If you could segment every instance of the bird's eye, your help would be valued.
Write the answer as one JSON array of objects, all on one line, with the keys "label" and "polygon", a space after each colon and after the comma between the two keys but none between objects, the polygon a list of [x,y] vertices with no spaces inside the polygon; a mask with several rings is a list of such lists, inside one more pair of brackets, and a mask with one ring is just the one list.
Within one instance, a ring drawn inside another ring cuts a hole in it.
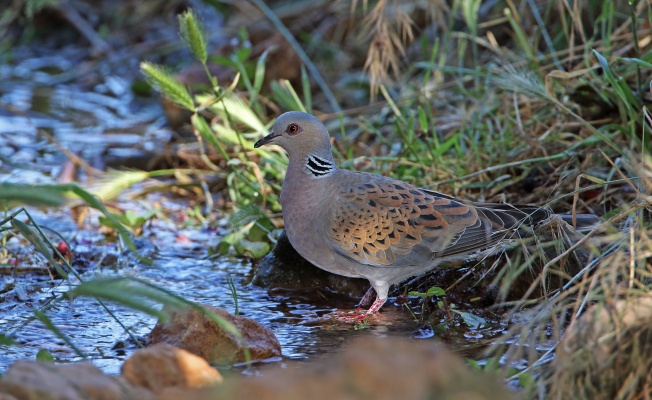
[{"label": "bird's eye", "polygon": [[290,135],[294,135],[299,134],[302,130],[300,126],[294,123],[287,125],[286,132]]}]

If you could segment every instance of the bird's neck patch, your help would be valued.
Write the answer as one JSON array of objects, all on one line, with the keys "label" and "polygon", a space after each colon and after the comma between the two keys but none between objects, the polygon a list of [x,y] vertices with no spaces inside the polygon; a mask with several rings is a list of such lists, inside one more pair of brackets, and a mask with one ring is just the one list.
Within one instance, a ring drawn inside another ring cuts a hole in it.
[{"label": "bird's neck patch", "polygon": [[330,160],[311,154],[306,159],[306,171],[311,177],[318,178],[325,177],[334,172],[336,168],[333,162]]}]

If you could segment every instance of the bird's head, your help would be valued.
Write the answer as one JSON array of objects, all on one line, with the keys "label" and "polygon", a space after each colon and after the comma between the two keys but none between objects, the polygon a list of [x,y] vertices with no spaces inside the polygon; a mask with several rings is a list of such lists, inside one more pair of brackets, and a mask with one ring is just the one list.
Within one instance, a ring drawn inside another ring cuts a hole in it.
[{"label": "bird's head", "polygon": [[315,116],[301,112],[288,112],[279,116],[276,120],[269,134],[256,142],[253,147],[257,148],[269,144],[275,144],[280,146],[288,152],[290,158],[296,156],[303,157],[312,154],[324,157],[331,157],[330,135],[322,123]]}]

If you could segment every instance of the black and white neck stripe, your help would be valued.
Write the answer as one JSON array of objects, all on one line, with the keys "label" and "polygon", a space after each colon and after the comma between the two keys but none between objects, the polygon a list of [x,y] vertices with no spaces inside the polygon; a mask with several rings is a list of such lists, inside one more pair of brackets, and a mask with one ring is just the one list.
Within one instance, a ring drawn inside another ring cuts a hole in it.
[{"label": "black and white neck stripe", "polygon": [[332,161],[331,161],[312,154],[307,157],[306,162],[306,170],[308,174],[316,178],[324,177],[335,171],[335,166]]}]

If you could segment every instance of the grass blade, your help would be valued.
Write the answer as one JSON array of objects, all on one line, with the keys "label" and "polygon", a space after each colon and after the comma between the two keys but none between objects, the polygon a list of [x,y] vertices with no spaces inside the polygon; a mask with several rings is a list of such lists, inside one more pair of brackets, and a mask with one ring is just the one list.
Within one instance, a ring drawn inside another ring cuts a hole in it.
[{"label": "grass blade", "polygon": [[59,328],[54,325],[50,319],[44,312],[38,310],[34,312],[36,316],[36,318],[58,337],[71,347],[76,354],[80,357],[86,359],[87,355],[77,347],[74,344],[70,338],[62,332]]},{"label": "grass blade", "polygon": [[47,259],[50,264],[64,279],[68,280],[68,273],[55,261],[50,248],[46,245],[41,236],[32,230],[28,225],[16,218],[13,218],[11,222],[13,227],[17,229],[23,236],[26,239],[33,245],[34,245],[38,252],[42,254]]}]

